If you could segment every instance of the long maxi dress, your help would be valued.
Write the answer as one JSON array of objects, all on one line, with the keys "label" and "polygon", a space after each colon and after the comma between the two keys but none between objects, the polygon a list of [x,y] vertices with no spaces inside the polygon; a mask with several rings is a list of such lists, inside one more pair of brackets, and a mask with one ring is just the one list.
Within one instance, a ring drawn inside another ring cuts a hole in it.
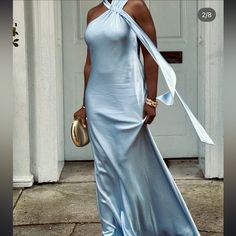
[{"label": "long maxi dress", "polygon": [[198,121],[176,90],[176,75],[172,68],[161,55],[146,33],[142,29],[123,9],[128,0],[114,0],[110,3],[106,0],[102,0],[107,10],[88,24],[85,33],[85,41],[90,50],[91,64],[90,75],[85,93],[85,101],[87,116],[87,123],[92,153],[94,158],[94,165],[96,184],[97,207],[101,223],[103,236],[196,236],[200,235],[181,194],[161,155],[149,129],[148,125],[144,124],[143,110],[146,94],[146,85],[144,77],[144,68],[137,51],[138,37],[160,67],[169,90],[156,98],[166,105],[172,105],[176,94],[193,125],[194,129],[202,142],[214,145],[212,140]]}]

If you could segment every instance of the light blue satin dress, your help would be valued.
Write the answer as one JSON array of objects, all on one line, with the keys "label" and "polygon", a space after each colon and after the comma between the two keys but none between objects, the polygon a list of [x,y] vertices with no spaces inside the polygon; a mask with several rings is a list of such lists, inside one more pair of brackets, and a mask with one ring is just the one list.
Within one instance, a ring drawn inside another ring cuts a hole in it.
[{"label": "light blue satin dress", "polygon": [[87,116],[87,122],[91,148],[94,159],[97,205],[102,227],[102,235],[107,236],[196,236],[200,235],[181,194],[161,155],[149,129],[148,125],[144,124],[143,110],[146,94],[146,83],[144,77],[144,67],[138,55],[137,48],[137,36],[158,64],[168,86],[169,90],[156,98],[166,105],[172,105],[176,93],[188,115],[201,141],[208,144],[215,144],[198,121],[176,90],[176,76],[171,66],[166,62],[148,36],[142,29],[122,8],[128,0],[114,0],[110,3],[106,0],[102,0],[107,10],[88,24],[85,33],[85,41],[90,50],[91,62],[91,70],[85,93],[85,101]]}]

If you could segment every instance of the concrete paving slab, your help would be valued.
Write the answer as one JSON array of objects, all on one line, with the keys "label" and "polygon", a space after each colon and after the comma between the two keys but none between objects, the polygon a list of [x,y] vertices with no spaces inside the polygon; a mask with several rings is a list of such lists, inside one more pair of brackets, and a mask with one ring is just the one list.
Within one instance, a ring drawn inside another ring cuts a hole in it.
[{"label": "concrete paving slab", "polygon": [[52,184],[36,185],[29,189],[24,190],[13,212],[13,225],[43,224],[58,223],[92,222],[99,222],[97,212],[95,183],[75,183],[69,184]]},{"label": "concrete paving slab", "polygon": [[82,224],[84,225],[77,224],[77,225],[74,231],[71,235],[72,236],[101,236],[102,234],[102,232],[101,225],[97,223],[89,223],[87,224]]},{"label": "concrete paving slab", "polygon": [[13,229],[13,236],[56,236],[68,236],[72,233],[75,226],[75,224],[57,224],[53,225],[47,224],[45,225],[38,225],[20,226],[14,226]]},{"label": "concrete paving slab", "polygon": [[200,232],[201,236],[223,236],[223,233],[209,232]]},{"label": "concrete paving slab", "polygon": [[176,180],[176,183],[180,190],[186,203],[195,222],[199,230],[209,232],[209,231],[223,233],[223,181],[201,180],[188,180],[190,181],[182,180]]},{"label": "concrete paving slab", "polygon": [[[73,162],[65,162],[65,166],[64,167],[60,178],[60,182],[88,182],[95,181],[93,165],[93,161],[77,161]],[[199,165],[197,159],[190,160],[188,159],[168,159],[168,166],[171,173],[175,179],[203,179],[203,174]]]},{"label": "concrete paving slab", "polygon": [[168,160],[169,168],[170,171],[174,178],[175,179],[203,179],[204,177],[197,159],[175,159],[176,160],[172,159],[173,160]]},{"label": "concrete paving slab", "polygon": [[92,161],[77,161],[75,162],[65,162],[65,166],[64,167],[59,181],[62,182],[88,182],[95,181],[94,172],[94,162]]},{"label": "concrete paving slab", "polygon": [[13,189],[13,209],[15,207],[17,200],[18,199],[20,195],[23,190],[21,189]]}]

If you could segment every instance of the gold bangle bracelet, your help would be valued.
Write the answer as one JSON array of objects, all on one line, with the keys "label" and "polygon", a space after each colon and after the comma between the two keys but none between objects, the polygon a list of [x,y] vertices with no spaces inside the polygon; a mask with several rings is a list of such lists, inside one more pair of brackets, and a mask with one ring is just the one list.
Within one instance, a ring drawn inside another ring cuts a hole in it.
[{"label": "gold bangle bracelet", "polygon": [[156,101],[155,101],[149,98],[146,98],[146,100],[154,103],[158,103],[157,99]]},{"label": "gold bangle bracelet", "polygon": [[155,108],[157,107],[157,103],[153,103],[146,100],[145,103]]},{"label": "gold bangle bracelet", "polygon": [[157,107],[158,103],[158,101],[154,101],[148,98],[147,97],[145,102],[149,105],[154,106],[152,107]]}]

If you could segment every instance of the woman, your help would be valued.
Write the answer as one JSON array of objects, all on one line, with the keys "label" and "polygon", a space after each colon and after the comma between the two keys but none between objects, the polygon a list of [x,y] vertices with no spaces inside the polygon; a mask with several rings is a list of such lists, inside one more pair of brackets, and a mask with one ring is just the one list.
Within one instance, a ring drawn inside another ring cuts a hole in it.
[{"label": "woman", "polygon": [[[103,0],[100,4],[88,11],[87,26],[85,33],[85,40],[88,47],[87,56],[84,72],[85,84],[83,107],[74,114],[74,118],[82,117],[84,126],[88,126],[91,148],[93,154],[95,171],[97,204],[102,228],[102,235],[125,236],[195,236],[200,235],[176,184],[164,162],[147,125],[152,123],[156,115],[157,98],[167,105],[172,105],[175,92],[190,118],[201,141],[210,144],[214,144],[175,89],[175,74],[173,70],[156,49],[156,36],[155,27],[149,11],[143,0]],[[158,66],[160,67],[170,91],[157,97],[157,80]],[[140,62],[139,53],[139,42],[144,56],[144,65]]]}]

